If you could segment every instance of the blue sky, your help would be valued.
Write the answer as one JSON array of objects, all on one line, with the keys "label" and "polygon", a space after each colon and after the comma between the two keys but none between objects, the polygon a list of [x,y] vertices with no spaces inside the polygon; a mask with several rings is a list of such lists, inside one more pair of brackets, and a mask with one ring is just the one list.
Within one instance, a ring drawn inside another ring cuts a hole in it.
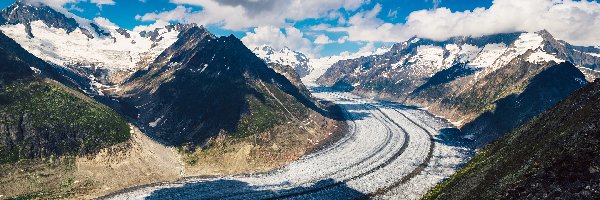
[{"label": "blue sky", "polygon": [[[168,0],[147,0],[144,2],[137,0],[114,0],[115,5],[103,5],[99,8],[96,4],[84,1],[75,4],[76,7],[83,9],[83,13],[74,9],[70,9],[70,11],[82,17],[90,19],[100,16],[110,19],[114,23],[124,28],[129,29],[141,24],[149,24],[149,22],[142,22],[135,19],[135,15],[142,15],[146,13],[153,12],[171,10],[178,6]],[[364,4],[363,8],[367,9],[376,3],[382,4],[384,12],[380,13],[380,17],[390,22],[404,22],[407,15],[416,10],[429,9],[434,8],[435,3],[430,0],[382,0],[380,1],[372,1],[368,4]],[[490,7],[492,0],[448,0],[439,2],[438,7],[447,7],[457,11],[469,10],[478,7]],[[12,4],[16,0],[2,0],[0,3],[0,8],[4,8]],[[397,11],[396,17],[387,17],[388,11]],[[304,24],[317,23],[313,20],[307,20]],[[66,8],[70,8],[73,4],[67,4]],[[202,7],[189,6],[198,9]]]},{"label": "blue sky", "polygon": [[[120,26],[130,30],[139,25],[148,25],[154,23],[153,21],[143,21],[136,19],[136,16],[141,16],[147,13],[158,13],[172,10],[176,8],[178,4],[172,3],[168,0],[147,0],[144,2],[137,0],[114,0],[114,5],[98,5],[87,1],[65,4],[64,7],[74,14],[88,19],[92,19],[98,17],[103,17]],[[436,3],[431,1],[421,0],[383,0],[381,1],[372,1],[364,4],[354,11],[349,11],[344,13],[346,17],[350,16],[361,10],[371,9],[376,4],[381,4],[382,8],[382,12],[377,16],[387,22],[394,23],[403,23],[408,15],[415,10],[429,9],[433,9]],[[334,55],[344,51],[353,52],[357,51],[366,44],[364,42],[355,41],[355,42],[324,44],[318,53],[323,56]],[[438,7],[448,7],[454,10],[466,10],[478,7],[489,7],[491,0],[451,0],[439,2]],[[247,32],[252,31],[252,27],[240,29],[231,29],[223,28],[217,24],[208,25],[210,31],[218,35],[225,35],[234,34],[239,38],[243,38]],[[293,26],[306,33],[313,26],[323,23],[329,23],[333,25],[335,20],[327,20],[310,18],[303,20],[298,20],[293,22]],[[322,32],[333,40],[337,40],[345,35],[338,33],[328,33]],[[4,8],[13,3],[15,0],[1,0],[0,7]],[[202,10],[201,6],[187,4],[186,7],[195,11]],[[315,35],[306,35],[306,39],[315,39]],[[386,43],[375,42],[374,46],[380,46]],[[286,32],[283,28],[281,32]]]},{"label": "blue sky", "polygon": [[[467,35],[476,36],[503,32],[548,30],[562,39],[581,45],[600,45],[600,5],[597,1],[545,0],[381,0],[212,0],[27,0],[41,2],[64,8],[77,15],[89,19],[102,17],[121,27],[132,30],[135,26],[179,22],[188,23],[192,22],[207,26],[209,30],[217,35],[225,35],[234,34],[250,47],[266,44],[278,48],[287,46],[315,57],[335,55],[345,52],[367,51],[382,46],[388,46],[415,36],[441,40],[454,36]],[[15,0],[0,0],[0,7],[5,8]]]}]

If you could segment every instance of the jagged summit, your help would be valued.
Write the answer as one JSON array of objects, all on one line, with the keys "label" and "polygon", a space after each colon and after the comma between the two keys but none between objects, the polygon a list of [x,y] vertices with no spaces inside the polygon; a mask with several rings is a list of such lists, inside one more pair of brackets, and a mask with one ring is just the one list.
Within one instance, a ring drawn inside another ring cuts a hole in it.
[{"label": "jagged summit", "polygon": [[[319,81],[324,84],[331,85],[341,80],[370,91],[376,85],[383,86],[375,79],[383,79],[392,81],[392,85],[384,85],[384,90],[394,90],[391,88],[401,88],[401,91],[394,91],[393,93],[400,96],[410,94],[419,85],[439,71],[461,64],[476,69],[485,74],[494,71],[500,67],[505,65],[515,58],[520,57],[534,63],[547,62],[553,61],[557,63],[568,61],[578,66],[594,70],[600,69],[600,54],[596,53],[599,49],[573,46],[563,41],[556,40],[548,31],[543,30],[533,33],[507,33],[476,37],[454,37],[444,41],[436,41],[427,39],[413,38],[408,41],[395,44],[389,51],[382,55],[374,55],[336,63]],[[369,76],[379,76],[373,80]],[[411,80],[417,80],[417,83],[410,83]],[[369,83],[362,83],[361,79],[366,81]],[[337,76],[341,73],[347,76]],[[403,78],[409,76],[408,80]]]}]

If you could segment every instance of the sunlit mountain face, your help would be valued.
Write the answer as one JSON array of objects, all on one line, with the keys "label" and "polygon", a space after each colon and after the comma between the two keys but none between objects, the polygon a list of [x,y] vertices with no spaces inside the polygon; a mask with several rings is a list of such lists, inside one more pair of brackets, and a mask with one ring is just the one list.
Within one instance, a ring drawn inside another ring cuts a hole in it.
[{"label": "sunlit mountain face", "polygon": [[597,1],[511,0],[454,1],[364,0],[255,0],[233,1],[205,0],[8,0],[0,2],[0,168],[0,199],[439,199],[528,199],[533,198],[600,199],[598,153],[599,124],[597,119],[600,72],[600,5]]}]

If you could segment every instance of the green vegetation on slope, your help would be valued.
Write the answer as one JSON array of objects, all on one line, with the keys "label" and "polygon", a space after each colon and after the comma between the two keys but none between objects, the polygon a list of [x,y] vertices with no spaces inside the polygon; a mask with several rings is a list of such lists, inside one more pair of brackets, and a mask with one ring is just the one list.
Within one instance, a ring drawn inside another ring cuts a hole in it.
[{"label": "green vegetation on slope", "polygon": [[282,119],[269,107],[261,102],[257,99],[250,95],[247,100],[249,108],[249,113],[241,119],[238,125],[235,136],[240,137],[244,137],[252,135],[263,132],[281,123]]},{"label": "green vegetation on slope", "polygon": [[548,111],[513,131],[496,142],[484,148],[462,169],[450,178],[433,189],[423,199],[536,199],[540,198],[583,199],[600,199],[600,79],[595,82],[576,92],[570,97]]},{"label": "green vegetation on slope", "polygon": [[11,83],[0,88],[0,163],[9,163],[24,159],[41,158],[51,156],[74,155],[82,155],[94,152],[111,145],[127,141],[130,137],[130,132],[127,122],[115,112],[109,108],[81,95],[78,95],[59,85],[35,80],[30,82],[20,81]]}]

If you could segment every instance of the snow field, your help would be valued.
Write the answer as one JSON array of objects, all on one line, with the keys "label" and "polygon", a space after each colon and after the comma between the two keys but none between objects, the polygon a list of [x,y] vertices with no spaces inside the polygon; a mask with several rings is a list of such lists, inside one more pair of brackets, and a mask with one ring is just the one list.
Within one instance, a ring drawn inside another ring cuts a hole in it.
[{"label": "snow field", "polygon": [[25,26],[22,24],[0,26],[0,30],[7,35],[12,38],[24,48],[36,56],[48,62],[65,67],[88,67],[92,65],[101,68],[111,70],[129,70],[136,69],[138,62],[148,59],[152,60],[155,58],[178,39],[178,31],[169,31],[164,28],[159,31],[159,34],[162,39],[156,43],[147,38],[141,37],[139,33],[134,32],[130,32],[131,38],[127,38],[116,31],[117,27],[102,27],[111,33],[112,37],[100,36],[96,36],[92,40],[83,34],[80,28],[70,33],[63,29],[58,28],[48,27],[43,21],[35,21],[31,23],[34,38],[28,38],[25,31]]}]

